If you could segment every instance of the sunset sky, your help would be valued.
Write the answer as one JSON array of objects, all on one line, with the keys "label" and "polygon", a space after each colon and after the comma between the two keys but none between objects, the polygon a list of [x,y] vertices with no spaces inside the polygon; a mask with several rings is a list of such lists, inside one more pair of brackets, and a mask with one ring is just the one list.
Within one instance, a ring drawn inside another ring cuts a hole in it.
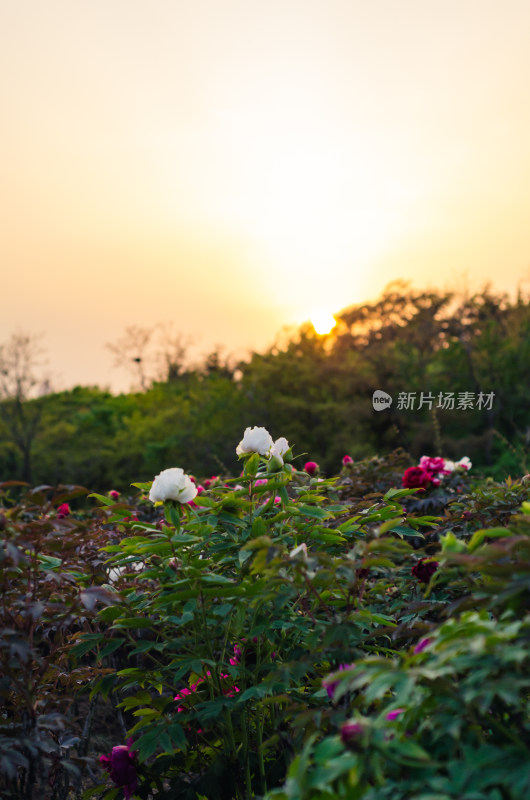
[{"label": "sunset sky", "polygon": [[501,291],[530,290],[530,2],[521,0],[240,0],[0,0],[0,254],[2,266],[1,343],[15,330],[42,334],[55,387],[95,383],[126,389],[128,377],[112,368],[112,357],[104,345],[121,337],[126,326],[169,322],[193,340],[192,355],[206,353],[218,342],[237,355],[271,345],[280,330],[308,319],[315,310],[333,311],[377,296],[391,279],[404,278],[419,286],[479,290],[488,280]]}]

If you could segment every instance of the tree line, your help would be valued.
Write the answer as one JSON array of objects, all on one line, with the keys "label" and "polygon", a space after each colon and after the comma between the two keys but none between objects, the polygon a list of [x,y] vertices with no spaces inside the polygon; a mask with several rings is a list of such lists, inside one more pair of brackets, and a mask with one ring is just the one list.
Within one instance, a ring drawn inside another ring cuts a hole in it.
[{"label": "tree line", "polygon": [[[520,291],[514,299],[487,289],[465,297],[442,291],[419,291],[399,282],[390,285],[377,301],[348,307],[337,315],[337,326],[329,336],[318,336],[310,325],[303,325],[284,345],[276,345],[236,365],[216,351],[196,367],[185,367],[182,338],[172,336],[170,351],[159,356],[152,378],[144,358],[128,354],[138,377],[138,391],[116,396],[97,387],[79,386],[71,390],[32,396],[35,386],[36,340],[19,333],[0,348],[0,478],[40,483],[81,484],[97,490],[126,489],[133,480],[149,480],[163,468],[180,464],[200,478],[238,470],[233,445],[247,425],[264,425],[275,436],[286,436],[298,453],[307,453],[326,473],[337,471],[345,452],[357,460],[403,448],[415,459],[424,454],[458,458],[469,455],[475,468],[497,478],[528,472],[529,439],[530,304]],[[130,336],[114,346],[117,361],[127,359]],[[372,399],[377,390],[393,398],[378,411]],[[133,331],[143,342],[141,329]]]}]

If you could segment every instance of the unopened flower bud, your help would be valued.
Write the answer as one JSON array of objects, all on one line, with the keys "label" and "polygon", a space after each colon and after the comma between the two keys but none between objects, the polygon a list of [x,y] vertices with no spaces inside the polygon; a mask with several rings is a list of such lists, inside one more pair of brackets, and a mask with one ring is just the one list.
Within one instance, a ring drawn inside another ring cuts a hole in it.
[{"label": "unopened flower bud", "polygon": [[340,733],[342,742],[346,745],[350,746],[359,740],[363,733],[364,733],[365,727],[361,722],[346,722],[341,726]]}]

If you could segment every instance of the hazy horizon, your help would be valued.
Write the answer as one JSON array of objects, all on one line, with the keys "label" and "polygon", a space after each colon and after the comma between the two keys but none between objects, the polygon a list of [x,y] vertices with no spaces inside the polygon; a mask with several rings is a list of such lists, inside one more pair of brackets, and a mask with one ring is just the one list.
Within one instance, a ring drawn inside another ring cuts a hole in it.
[{"label": "hazy horizon", "polygon": [[5,288],[0,343],[16,330],[42,334],[56,388],[95,384],[125,390],[130,380],[114,368],[105,344],[119,339],[127,326],[170,322],[191,342],[193,359],[221,344],[237,357],[270,346],[283,328],[298,325],[319,308],[332,312],[377,297],[391,280],[406,279],[415,287],[480,290],[488,281],[495,290],[511,292],[530,286],[530,93],[529,4],[522,0],[504,3],[406,0],[258,3],[201,1],[192,4],[127,0],[0,3],[0,93],[4,113],[0,141],[3,154],[0,244]]}]

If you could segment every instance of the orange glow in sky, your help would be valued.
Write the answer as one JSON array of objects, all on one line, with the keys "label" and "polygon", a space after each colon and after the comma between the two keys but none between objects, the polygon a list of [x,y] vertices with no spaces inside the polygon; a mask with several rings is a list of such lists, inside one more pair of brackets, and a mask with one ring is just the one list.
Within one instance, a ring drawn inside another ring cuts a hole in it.
[{"label": "orange glow in sky", "polygon": [[78,383],[123,386],[104,343],[116,341],[127,326],[171,323],[192,341],[196,358],[220,343],[238,356],[271,345],[282,328],[306,321],[317,306],[336,313],[348,305],[375,298],[392,279],[403,278],[420,287],[481,289],[488,280],[498,290],[528,289],[530,277],[530,90],[529,5],[528,1],[440,0],[338,0],[147,2],[140,0],[21,0],[0,4],[1,146],[0,243],[3,296],[0,343],[16,329],[43,334],[57,388]]}]

